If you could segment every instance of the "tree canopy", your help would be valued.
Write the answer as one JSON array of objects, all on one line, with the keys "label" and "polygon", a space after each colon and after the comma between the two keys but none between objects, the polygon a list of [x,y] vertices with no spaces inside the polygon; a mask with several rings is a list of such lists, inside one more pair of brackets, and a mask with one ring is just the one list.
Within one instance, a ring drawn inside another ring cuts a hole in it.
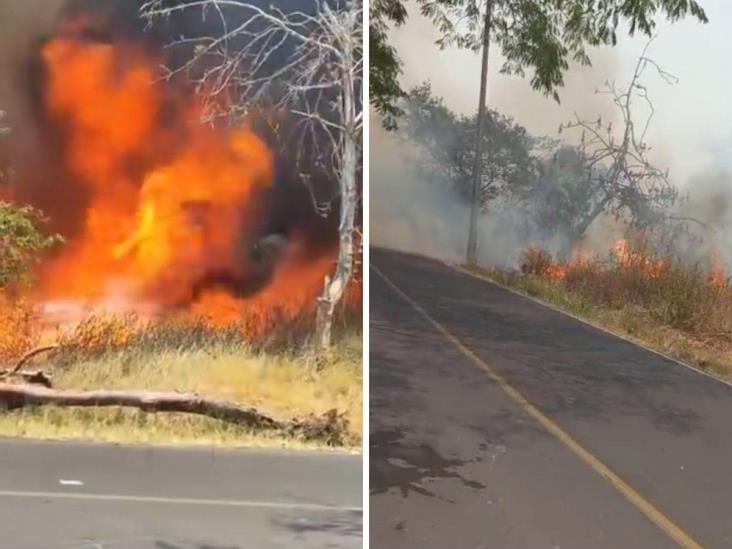
[{"label": "tree canopy", "polygon": [[391,128],[395,127],[395,119],[401,112],[397,105],[397,100],[405,95],[398,82],[401,71],[401,63],[395,48],[389,44],[387,35],[389,23],[400,25],[406,20],[407,12],[401,0],[373,0],[370,5],[369,39],[370,71],[369,91],[372,104],[381,115],[386,127]]},{"label": "tree canopy", "polygon": [[[564,76],[572,61],[590,65],[587,47],[616,44],[621,23],[626,25],[631,36],[639,32],[648,36],[652,35],[660,17],[674,22],[690,15],[705,24],[707,17],[701,5],[695,0],[482,0],[417,0],[422,13],[437,25],[441,35],[438,43],[441,47],[454,46],[476,50],[481,47],[486,7],[492,5],[491,40],[501,48],[504,59],[503,72],[522,75],[528,70],[532,72],[530,82],[533,88],[558,100]],[[403,0],[377,0],[372,8],[371,48],[371,102],[382,115],[393,116],[402,92],[398,82],[400,64],[396,50],[388,43],[386,32],[388,23],[402,24],[407,16]]]},{"label": "tree canopy", "polygon": [[[433,96],[429,82],[413,88],[406,97],[403,132],[413,141],[419,145],[424,153],[417,166],[423,179],[433,180],[448,184],[467,200],[470,195],[471,181],[476,151],[477,116],[457,115],[446,106],[441,98]],[[536,160],[533,154],[534,138],[511,118],[492,110],[487,113],[486,125],[488,130],[483,135],[483,162],[480,203],[484,205],[499,193],[521,194],[531,185],[535,174]]]}]

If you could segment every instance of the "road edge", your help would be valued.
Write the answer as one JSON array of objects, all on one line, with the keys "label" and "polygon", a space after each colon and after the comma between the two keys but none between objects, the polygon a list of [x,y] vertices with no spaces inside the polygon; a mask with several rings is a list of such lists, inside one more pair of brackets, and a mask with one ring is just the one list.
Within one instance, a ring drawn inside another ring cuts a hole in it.
[{"label": "road edge", "polygon": [[604,333],[641,348],[645,350],[713,380],[732,388],[732,381],[720,377],[657,349],[651,347],[644,343],[623,334],[620,334],[591,321],[571,313],[541,299],[505,285],[491,279],[486,276],[472,272],[461,265],[449,263],[445,261],[436,260],[451,269],[479,280],[485,283],[494,285],[507,291],[513,294],[524,298],[559,313],[592,328]]},{"label": "road edge", "polygon": [[100,441],[82,438],[46,438],[15,436],[0,436],[0,445],[5,444],[19,443],[40,445],[51,444],[113,448],[121,448],[137,450],[172,450],[229,453],[243,452],[263,454],[305,456],[363,457],[364,452],[362,448],[352,450],[341,447],[330,448],[326,447],[301,448],[269,446],[239,446],[211,444],[198,444],[155,442],[144,442],[130,443],[106,441]]}]

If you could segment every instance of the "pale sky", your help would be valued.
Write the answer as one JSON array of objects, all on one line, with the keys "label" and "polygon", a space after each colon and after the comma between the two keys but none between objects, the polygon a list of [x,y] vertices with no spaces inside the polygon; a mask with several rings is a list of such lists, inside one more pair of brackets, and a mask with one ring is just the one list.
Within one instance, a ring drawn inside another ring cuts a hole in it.
[{"label": "pale sky", "polygon": [[[728,0],[702,0],[710,22],[705,26],[690,18],[672,25],[664,21],[658,27],[658,35],[648,54],[666,70],[679,78],[679,84],[669,85],[649,70],[644,80],[657,111],[646,141],[654,148],[653,160],[662,167],[670,167],[672,180],[684,187],[690,177],[711,169],[732,169],[732,2]],[[592,120],[602,113],[605,120],[612,111],[609,97],[593,93],[607,78],[620,84],[627,82],[647,39],[621,35],[616,49],[606,48],[592,52],[593,67],[572,70],[566,77],[566,86],[560,93],[562,105],[531,90],[527,80],[498,74],[501,63],[498,47],[492,47],[488,96],[489,106],[512,116],[531,131],[554,136],[560,122],[567,120],[575,110]],[[392,32],[392,40],[404,63],[403,84],[408,87],[429,79],[436,94],[444,97],[449,107],[458,112],[476,112],[479,87],[480,54],[454,49],[442,51],[433,43],[437,35],[433,26],[419,14],[418,9],[411,5],[407,25]]]}]

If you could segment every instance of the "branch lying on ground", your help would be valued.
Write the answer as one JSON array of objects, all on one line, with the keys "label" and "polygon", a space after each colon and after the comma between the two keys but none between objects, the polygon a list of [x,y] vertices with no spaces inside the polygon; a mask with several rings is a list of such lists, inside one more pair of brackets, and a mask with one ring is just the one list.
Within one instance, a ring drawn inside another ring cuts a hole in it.
[{"label": "branch lying on ground", "polygon": [[60,348],[58,344],[49,345],[33,348],[20,357],[16,363],[11,369],[4,371],[0,371],[0,378],[7,376],[11,376],[19,373],[22,367],[31,359],[40,354]]},{"label": "branch lying on ground", "polygon": [[24,354],[17,362],[13,370],[11,370],[11,374],[17,373],[27,362],[36,356],[40,354],[55,350],[59,348],[59,344],[53,344],[34,348]]},{"label": "branch lying on ground", "polygon": [[24,354],[16,363],[13,367],[6,370],[0,370],[0,384],[17,380],[27,384],[41,385],[50,389],[52,386],[51,378],[44,372],[40,370],[32,370],[26,371],[20,369],[30,360],[40,354],[57,349],[59,345],[53,344],[32,349]]},{"label": "branch lying on ground", "polygon": [[19,385],[7,383],[0,383],[0,410],[14,410],[26,407],[48,405],[75,407],[101,407],[114,406],[131,407],[150,412],[178,412],[205,416],[257,429],[279,430],[292,435],[323,439],[330,445],[340,445],[344,443],[344,436],[347,430],[347,419],[332,409],[321,417],[312,415],[307,418],[281,421],[264,414],[253,408],[244,407],[231,402],[203,398],[196,394],[164,392],[105,390],[80,391],[72,390],[59,390],[33,385]]}]

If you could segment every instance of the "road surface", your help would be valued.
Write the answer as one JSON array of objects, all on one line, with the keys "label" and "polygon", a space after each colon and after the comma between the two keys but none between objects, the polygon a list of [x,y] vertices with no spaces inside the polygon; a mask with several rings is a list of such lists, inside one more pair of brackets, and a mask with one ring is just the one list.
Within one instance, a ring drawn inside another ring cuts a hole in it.
[{"label": "road surface", "polygon": [[502,288],[432,260],[376,249],[371,251],[370,334],[370,532],[372,548],[530,548],[565,549],[610,548],[732,547],[732,387]]},{"label": "road surface", "polygon": [[144,548],[167,549],[224,549],[362,547],[362,456],[329,453],[246,450],[186,449],[0,440],[0,547],[11,549],[113,549]]}]

